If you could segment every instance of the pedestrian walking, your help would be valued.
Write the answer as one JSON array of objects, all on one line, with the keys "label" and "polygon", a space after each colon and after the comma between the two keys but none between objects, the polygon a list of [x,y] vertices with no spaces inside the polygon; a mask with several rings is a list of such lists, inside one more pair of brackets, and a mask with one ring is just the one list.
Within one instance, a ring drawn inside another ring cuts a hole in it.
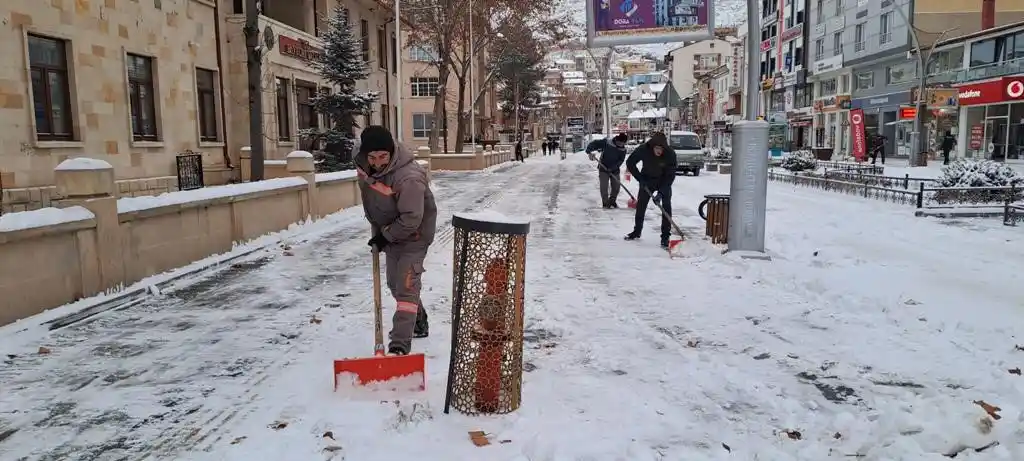
[{"label": "pedestrian walking", "polygon": [[372,237],[368,243],[373,250],[386,253],[385,268],[387,285],[396,302],[388,350],[390,354],[405,355],[410,354],[412,339],[428,337],[428,318],[421,299],[421,277],[424,270],[424,260],[435,235],[437,210],[433,194],[430,188],[426,170],[416,162],[413,153],[395,142],[390,132],[383,126],[368,126],[362,131],[355,161],[359,178],[359,186],[365,215],[371,226]]},{"label": "pedestrian walking", "polygon": [[549,144],[547,140],[545,139],[542,143],[541,148],[542,146],[542,154],[546,156],[548,153]]},{"label": "pedestrian walking", "polygon": [[609,140],[608,138],[594,140],[587,145],[586,151],[591,160],[595,160],[594,152],[599,152],[598,165],[599,190],[603,208],[618,208],[617,199],[620,188],[619,176],[621,167],[626,157],[625,144],[628,138],[625,134],[620,134]]},{"label": "pedestrian walking", "polygon": [[551,152],[549,153],[554,154],[560,150],[560,145],[558,141],[557,140],[553,140],[549,148]]},{"label": "pedestrian walking", "polygon": [[636,240],[640,238],[642,233],[646,209],[653,195],[657,195],[664,213],[662,217],[660,243],[663,248],[668,248],[672,225],[671,220],[671,207],[672,187],[675,177],[677,162],[674,150],[669,147],[665,133],[657,132],[652,135],[650,139],[633,150],[626,162],[627,169],[640,185],[640,189],[637,198],[637,206],[633,231],[625,236],[625,240]]},{"label": "pedestrian walking", "polygon": [[518,140],[515,146],[515,160],[522,162],[524,162],[524,159],[522,149],[522,141]]},{"label": "pedestrian walking", "polygon": [[943,164],[947,166],[950,162],[950,153],[957,145],[957,139],[952,135],[951,131],[947,130],[943,138],[942,142],[941,147],[943,158]]}]

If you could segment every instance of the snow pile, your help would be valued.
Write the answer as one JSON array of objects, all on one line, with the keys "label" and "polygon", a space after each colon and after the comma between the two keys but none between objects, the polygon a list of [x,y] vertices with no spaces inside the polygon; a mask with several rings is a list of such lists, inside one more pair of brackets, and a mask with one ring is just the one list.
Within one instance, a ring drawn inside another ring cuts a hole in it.
[{"label": "snow pile", "polygon": [[286,158],[313,158],[313,154],[307,151],[297,150],[298,151],[293,151],[286,156]]},{"label": "snow pile", "polygon": [[96,216],[90,211],[82,206],[74,206],[65,209],[51,208],[45,208],[31,211],[11,213],[0,216],[0,232],[11,232],[56,225],[92,219]]},{"label": "snow pile", "polygon": [[315,177],[317,183],[324,182],[330,182],[339,180],[352,179],[357,178],[357,173],[355,169],[351,169],[349,170],[345,170],[326,173],[318,173]]},{"label": "snow pile", "polygon": [[78,157],[65,160],[58,165],[55,170],[60,171],[83,170],[94,170],[111,169],[113,168],[111,164],[105,161],[97,159],[85,157]]},{"label": "snow pile", "polygon": [[979,187],[1020,186],[1024,185],[1024,176],[1005,164],[988,160],[975,160],[959,159],[943,169],[937,180],[939,187]]},{"label": "snow pile", "polygon": [[800,150],[787,155],[782,162],[781,167],[792,172],[797,172],[811,170],[815,170],[817,167],[817,160],[811,152],[806,150]]}]

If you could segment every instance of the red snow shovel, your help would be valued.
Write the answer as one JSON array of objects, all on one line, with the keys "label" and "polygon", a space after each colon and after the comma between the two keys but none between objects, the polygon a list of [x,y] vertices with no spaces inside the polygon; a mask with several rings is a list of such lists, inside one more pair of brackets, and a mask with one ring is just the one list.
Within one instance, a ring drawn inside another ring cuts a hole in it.
[{"label": "red snow shovel", "polygon": [[[339,375],[343,373],[355,375],[359,385],[363,386],[378,383],[387,388],[386,382],[402,378],[413,380],[418,379],[418,390],[425,390],[425,358],[423,354],[396,355],[386,356],[383,341],[381,284],[380,277],[380,260],[379,251],[375,249],[372,251],[373,261],[373,283],[375,330],[374,357],[334,360],[334,384],[337,391],[339,380]],[[413,387],[411,380],[408,387]],[[402,382],[404,388],[406,383]]]}]

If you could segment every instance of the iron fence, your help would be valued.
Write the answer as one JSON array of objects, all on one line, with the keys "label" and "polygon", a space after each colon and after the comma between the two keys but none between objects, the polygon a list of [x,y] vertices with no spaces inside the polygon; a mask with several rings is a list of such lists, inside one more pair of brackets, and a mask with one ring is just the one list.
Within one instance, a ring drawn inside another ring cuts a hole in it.
[{"label": "iron fence", "polygon": [[1003,224],[1006,226],[1016,226],[1018,222],[1024,221],[1024,204],[1017,203],[1015,204],[1008,203],[1004,205],[1003,220]]},{"label": "iron fence", "polygon": [[838,180],[817,176],[780,173],[770,169],[768,176],[770,180],[784,182],[807,187],[812,187],[824,190],[860,196],[888,202],[909,205],[917,205],[920,191],[884,187],[878,185]]},{"label": "iron fence", "polygon": [[825,169],[823,176],[829,179],[835,179],[841,181],[853,182],[878,186],[889,188],[918,189],[921,184],[930,185],[937,182],[934,178],[920,178],[912,177],[908,174],[902,177],[870,174],[860,171],[854,171],[832,170]]},{"label": "iron fence", "polygon": [[919,201],[918,208],[948,208],[952,207],[961,208],[1005,207],[1024,198],[1024,189],[1014,186],[959,187],[927,187],[922,183],[919,187]]},{"label": "iron fence", "polygon": [[183,153],[176,156],[176,165],[178,187],[178,191],[193,190],[205,187],[203,172],[202,154],[188,150]]},{"label": "iron fence", "polygon": [[876,175],[884,175],[884,166],[872,165],[859,163],[822,160],[817,160],[817,166],[829,170],[835,170],[847,172],[858,172]]}]

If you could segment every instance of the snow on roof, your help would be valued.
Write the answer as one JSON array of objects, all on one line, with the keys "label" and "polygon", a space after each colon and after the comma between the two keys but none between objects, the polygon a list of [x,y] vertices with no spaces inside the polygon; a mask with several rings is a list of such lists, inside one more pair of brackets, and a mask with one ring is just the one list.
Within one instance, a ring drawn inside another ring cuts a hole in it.
[{"label": "snow on roof", "polygon": [[566,85],[586,85],[587,81],[585,78],[573,78],[571,79],[565,79],[563,83]]},{"label": "snow on roof", "polygon": [[653,94],[651,93],[642,93],[638,99],[642,102],[645,101],[654,101],[658,98]]},{"label": "snow on roof", "polygon": [[653,83],[648,85],[649,90],[654,93],[659,93],[665,89],[666,85],[666,83]]},{"label": "snow on roof", "polygon": [[566,71],[562,73],[562,77],[568,79],[581,78],[585,78],[586,74],[584,72],[580,71]]},{"label": "snow on roof", "polygon": [[111,164],[105,161],[97,159],[85,157],[78,157],[65,160],[58,165],[55,169],[60,171],[75,170],[90,170],[111,169],[113,168]]},{"label": "snow on roof", "polygon": [[73,206],[64,209],[52,208],[44,208],[30,211],[9,213],[0,216],[0,232],[13,232],[81,221],[95,218],[94,214],[86,208],[79,206]]},{"label": "snow on roof", "polygon": [[556,64],[575,64],[575,61],[568,59],[555,59],[553,62]]},{"label": "snow on roof", "polygon": [[640,119],[657,118],[661,118],[665,117],[667,112],[666,108],[653,108],[655,109],[637,110],[630,113],[627,117],[629,119]]}]

